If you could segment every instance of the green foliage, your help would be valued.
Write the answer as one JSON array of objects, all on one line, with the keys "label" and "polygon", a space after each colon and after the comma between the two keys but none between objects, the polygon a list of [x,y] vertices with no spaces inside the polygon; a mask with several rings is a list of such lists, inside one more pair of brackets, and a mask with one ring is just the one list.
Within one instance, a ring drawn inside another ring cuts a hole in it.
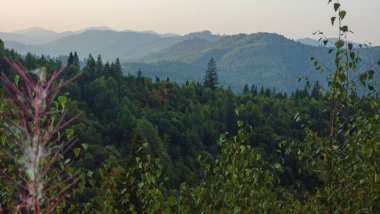
[{"label": "green foliage", "polygon": [[0,57],[3,57],[4,55],[5,50],[4,46],[4,42],[0,39]]},{"label": "green foliage", "polygon": [[215,160],[211,162],[201,156],[197,157],[201,161],[201,166],[204,172],[204,179],[198,186],[192,187],[187,187],[185,183],[181,187],[181,200],[178,206],[186,212],[219,213],[243,213],[261,212],[259,213],[285,212],[289,208],[283,197],[281,189],[278,186],[278,179],[276,174],[282,170],[281,164],[277,163],[273,164],[269,163],[261,152],[244,143],[249,134],[240,128],[237,135],[228,140],[222,137],[218,143],[221,149],[221,154]]},{"label": "green foliage", "polygon": [[218,77],[216,63],[213,57],[212,57],[209,62],[208,65],[205,76],[204,82],[204,86],[210,88],[214,90],[216,87],[218,83]]},{"label": "green foliage", "polygon": [[[348,44],[340,39],[349,33],[347,26],[343,26],[342,22],[347,13],[341,9],[341,6],[337,0],[333,5],[335,11],[339,16],[339,39],[335,44],[335,69],[329,78],[329,83],[325,95],[330,107],[325,108],[329,115],[328,132],[324,134],[315,129],[306,128],[306,134],[305,144],[298,148],[298,155],[306,164],[304,169],[318,176],[322,184],[301,208],[301,212],[356,213],[372,213],[379,209],[379,194],[377,176],[380,170],[376,163],[380,154],[378,149],[380,145],[378,141],[380,131],[377,92],[371,92],[361,99],[356,98],[357,91],[355,75],[359,77],[358,81],[370,91],[374,91],[373,82],[374,71],[372,69],[367,71],[360,71],[359,76],[355,74],[357,70],[357,65],[361,60],[354,49],[352,44]],[[371,105],[365,110],[360,107],[363,102]]]},{"label": "green foliage", "polygon": [[[327,47],[315,47],[308,45],[304,45],[299,42],[288,39],[278,34],[266,33],[256,33],[254,34],[243,34],[228,36],[214,42],[210,42],[199,39],[188,40],[175,45],[142,58],[142,63],[126,63],[122,65],[126,72],[135,74],[139,68],[143,71],[145,75],[154,78],[166,79],[167,77],[181,84],[187,81],[204,81],[204,68],[212,56],[217,61],[218,67],[218,75],[219,85],[226,88],[229,87],[236,93],[240,93],[245,84],[249,85],[253,83],[258,87],[272,88],[275,87],[280,92],[292,93],[298,88],[303,88],[304,82],[298,84],[294,81],[299,77],[307,77],[314,82],[319,81],[321,85],[326,86],[326,81],[327,73],[322,73],[314,72],[313,64],[309,60],[310,56],[314,56],[319,61],[325,71],[334,69],[334,56],[328,54],[328,49],[334,45],[326,41]],[[360,50],[363,62],[363,66],[371,66],[376,58],[380,53],[379,47],[368,47]],[[354,49],[357,50],[358,46],[354,44]]]},{"label": "green foliage", "polygon": [[[68,96],[57,98],[56,107],[67,110],[67,118],[83,110],[86,114],[69,129],[63,131],[67,138],[78,136],[82,144],[68,153],[66,159],[79,159],[69,172],[81,169],[79,185],[63,202],[58,212],[67,213],[375,213],[379,208],[380,156],[379,152],[380,124],[377,84],[377,66],[361,72],[362,63],[376,55],[377,50],[371,48],[361,50],[360,59],[357,46],[342,39],[331,41],[322,38],[326,46],[332,43],[331,48],[302,47],[277,36],[269,34],[231,36],[214,43],[196,40],[187,42],[175,48],[182,57],[186,55],[194,41],[197,45],[196,52],[209,58],[214,55],[223,69],[236,60],[242,64],[241,69],[255,70],[253,77],[260,83],[264,75],[269,75],[275,86],[288,77],[278,70],[260,66],[265,63],[273,63],[282,68],[294,68],[296,64],[302,62],[301,71],[310,77],[305,82],[305,87],[294,90],[290,96],[285,93],[258,86],[256,82],[248,78],[253,74],[249,72],[237,74],[245,80],[240,83],[243,94],[235,95],[230,90],[217,87],[217,76],[210,75],[210,81],[202,83],[189,81],[181,85],[158,78],[154,81],[144,75],[154,75],[144,68],[136,69],[137,75],[122,76],[120,61],[103,64],[101,56],[88,58],[85,66],[81,71],[77,53],[70,54],[67,72],[82,73],[80,80],[65,91]],[[197,70],[202,70],[202,66],[195,69],[178,62],[158,64],[173,72],[179,65],[181,73],[163,73],[172,79],[185,78],[187,72],[201,77],[203,73],[193,74]],[[338,27],[342,38],[351,31],[342,22],[348,14],[338,2],[330,0],[336,14],[331,19],[332,24]],[[15,191],[15,185],[0,185],[0,203],[11,206],[12,196],[3,193]],[[7,169],[12,178],[17,176],[17,167],[0,151],[0,166]],[[48,62],[30,54],[25,59],[31,68],[49,63],[58,67],[58,62]],[[306,58],[311,51],[316,54],[311,64],[321,75],[309,74]],[[184,57],[185,61],[194,61],[203,66],[208,62],[193,54],[192,58]],[[4,130],[0,128],[0,143],[4,145],[9,143]],[[0,111],[12,111],[7,100],[2,99]],[[225,45],[229,47],[226,53],[215,50],[214,45]],[[209,74],[216,71],[215,59],[209,61]],[[281,55],[287,55],[286,62],[280,60]],[[18,56],[5,49],[5,54]],[[328,77],[326,83],[320,77]],[[258,45],[247,47],[251,42]],[[60,167],[68,166],[66,161]],[[0,183],[6,179],[0,176]]]}]

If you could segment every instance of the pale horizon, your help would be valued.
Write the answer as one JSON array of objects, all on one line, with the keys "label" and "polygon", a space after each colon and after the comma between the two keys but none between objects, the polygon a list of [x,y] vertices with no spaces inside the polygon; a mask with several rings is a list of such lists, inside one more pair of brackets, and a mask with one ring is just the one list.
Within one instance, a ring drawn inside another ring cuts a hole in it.
[{"label": "pale horizon", "polygon": [[[162,34],[171,33],[180,35],[207,30],[215,34],[221,34],[232,35],[242,33],[250,34],[260,32],[278,33],[292,39],[297,39],[309,37],[316,39],[311,33],[319,30],[325,32],[327,37],[337,37],[336,29],[330,25],[330,17],[335,14],[331,5],[327,5],[327,0],[273,0],[269,1],[255,0],[142,0],[110,0],[106,1],[98,0],[36,0],[32,1],[26,0],[1,0],[3,8],[0,19],[5,21],[0,22],[0,32],[9,32],[26,29],[33,27],[39,27],[57,32],[78,31],[90,27],[104,26],[120,31],[128,30],[139,31],[152,31]],[[373,27],[377,26],[380,16],[378,12],[380,8],[380,1],[372,0],[350,1],[341,1],[343,7],[348,13],[345,22],[355,34],[349,35],[348,39],[357,42],[369,42],[380,45],[380,29]]]}]

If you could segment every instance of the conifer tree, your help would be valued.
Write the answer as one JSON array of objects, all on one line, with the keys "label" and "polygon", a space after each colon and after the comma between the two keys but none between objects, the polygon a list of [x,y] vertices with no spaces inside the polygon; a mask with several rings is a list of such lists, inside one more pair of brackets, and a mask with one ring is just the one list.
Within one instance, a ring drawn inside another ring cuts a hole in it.
[{"label": "conifer tree", "polygon": [[3,53],[5,48],[4,47],[4,43],[0,38],[0,55],[2,55],[2,53]]},{"label": "conifer tree", "polygon": [[250,90],[250,91],[253,95],[257,95],[258,93],[257,88],[253,83]]},{"label": "conifer tree", "polygon": [[73,57],[74,57],[72,52],[70,52],[67,62],[67,64],[69,67],[72,63],[73,65]]},{"label": "conifer tree", "polygon": [[243,94],[247,94],[249,91],[248,85],[246,83],[243,89]]},{"label": "conifer tree", "polygon": [[216,63],[213,57],[209,60],[208,67],[206,71],[204,82],[204,86],[207,87],[212,88],[210,89],[215,89],[218,83],[218,79],[217,68]]},{"label": "conifer tree", "polygon": [[78,52],[75,52],[73,58],[73,64],[79,67],[79,57],[77,53]]}]

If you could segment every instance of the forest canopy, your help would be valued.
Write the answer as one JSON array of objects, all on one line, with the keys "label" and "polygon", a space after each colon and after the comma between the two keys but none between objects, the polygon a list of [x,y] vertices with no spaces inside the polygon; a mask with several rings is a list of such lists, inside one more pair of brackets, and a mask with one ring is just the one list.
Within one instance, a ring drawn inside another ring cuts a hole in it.
[{"label": "forest canopy", "polygon": [[[380,209],[380,142],[379,91],[375,76],[379,73],[376,66],[360,71],[359,49],[342,39],[350,30],[345,24],[346,12],[338,1],[329,0],[336,14],[330,21],[339,28],[339,39],[327,50],[334,59],[334,70],[328,71],[317,59],[311,58],[316,70],[329,73],[326,83],[315,82],[305,79],[305,87],[288,94],[253,84],[246,84],[239,95],[218,85],[218,63],[213,57],[204,67],[204,81],[179,84],[168,79],[151,78],[144,75],[144,70],[138,70],[135,75],[124,75],[119,59],[104,63],[101,56],[94,57],[90,54],[82,67],[77,53],[70,53],[63,67],[61,61],[31,54],[21,56],[12,50],[6,49],[0,39],[1,89],[8,93],[0,94],[0,213],[235,213],[374,213]],[[28,169],[29,160],[40,160],[32,166],[45,174],[38,174],[39,178]],[[22,148],[29,148],[27,142],[34,142],[40,153],[33,147],[26,152]],[[325,44],[329,42],[322,32],[318,32]],[[41,137],[35,141],[33,137],[37,134]],[[358,93],[359,86],[365,91]],[[41,154],[34,157],[27,154]],[[29,185],[32,179],[36,185]],[[39,186],[40,181],[47,185]]]}]

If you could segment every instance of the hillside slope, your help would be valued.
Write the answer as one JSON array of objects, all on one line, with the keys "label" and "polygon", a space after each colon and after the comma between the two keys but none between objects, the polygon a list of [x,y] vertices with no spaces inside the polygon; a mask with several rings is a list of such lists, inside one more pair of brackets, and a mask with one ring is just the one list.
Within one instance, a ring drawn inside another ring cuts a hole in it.
[{"label": "hillside slope", "polygon": [[[296,81],[298,77],[308,77],[314,81],[324,81],[324,76],[314,70],[314,66],[310,59],[313,56],[326,66],[327,70],[334,68],[330,63],[332,55],[328,55],[328,49],[323,47],[314,47],[309,45],[305,45],[293,40],[288,39],[281,35],[268,33],[257,33],[248,35],[244,34],[229,36],[215,42],[199,39],[192,39],[181,42],[158,52],[150,54],[142,58],[136,63],[126,63],[124,66],[128,72],[134,72],[140,68],[148,76],[164,78],[169,77],[173,80],[181,82],[188,81],[202,81],[204,71],[206,70],[207,63],[211,56],[215,58],[219,69],[220,83],[226,87],[230,86],[234,91],[239,92],[243,88],[245,84],[275,88],[279,91],[287,92],[291,92],[299,87],[303,87],[303,84]],[[364,65],[370,65],[375,59],[370,57],[376,56],[380,54],[379,47],[361,49],[363,57]]]}]

